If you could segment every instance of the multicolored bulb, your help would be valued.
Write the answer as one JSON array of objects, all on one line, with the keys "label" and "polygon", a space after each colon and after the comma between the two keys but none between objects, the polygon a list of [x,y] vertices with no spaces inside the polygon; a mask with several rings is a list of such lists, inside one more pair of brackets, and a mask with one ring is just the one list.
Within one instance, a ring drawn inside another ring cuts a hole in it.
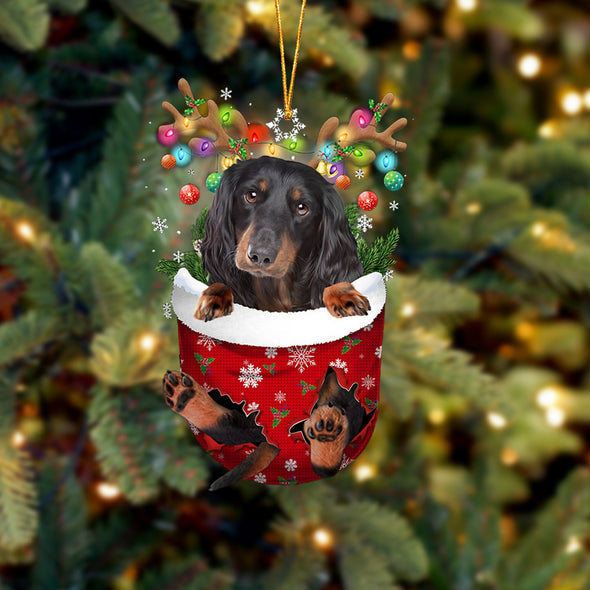
[{"label": "multicolored bulb", "polygon": [[376,157],[375,165],[380,172],[385,173],[389,172],[396,169],[398,164],[398,157],[393,151],[389,150],[385,150],[378,153]]}]

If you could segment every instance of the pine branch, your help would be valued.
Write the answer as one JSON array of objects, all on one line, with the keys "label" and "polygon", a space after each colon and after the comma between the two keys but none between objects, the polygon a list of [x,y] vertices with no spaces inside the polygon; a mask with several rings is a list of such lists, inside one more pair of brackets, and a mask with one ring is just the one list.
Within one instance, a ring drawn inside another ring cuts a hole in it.
[{"label": "pine branch", "polygon": [[24,451],[13,448],[7,438],[1,438],[0,443],[0,546],[11,549],[31,544],[37,530],[38,516],[36,508],[37,502],[37,492],[34,482],[34,471],[31,457]]},{"label": "pine branch", "polygon": [[180,36],[180,28],[176,14],[170,7],[168,1],[158,0],[111,0],[111,3],[123,13],[137,25],[155,38],[161,43],[167,47],[174,45]]},{"label": "pine branch", "polygon": [[[161,317],[141,309],[129,310],[121,316],[119,320],[94,337],[91,348],[90,368],[100,382],[111,385],[126,387],[142,383],[160,382],[162,374],[170,367],[177,363],[177,346],[171,335],[164,333]],[[147,335],[147,346],[143,339]]]},{"label": "pine branch", "polygon": [[10,46],[19,51],[31,51],[41,48],[45,42],[49,28],[49,12],[46,4],[37,0],[8,0],[0,4],[0,37]]},{"label": "pine branch", "polygon": [[184,558],[180,563],[169,564],[154,572],[150,571],[141,578],[137,586],[137,590],[219,590],[229,589],[232,582],[232,576],[226,572],[211,569],[208,564],[197,556]]},{"label": "pine branch", "polygon": [[265,590],[308,590],[317,578],[324,566],[324,559],[309,545],[293,545],[284,548],[277,556],[270,570],[263,576],[261,587]]},{"label": "pine branch", "polygon": [[363,268],[364,275],[373,272],[379,272],[384,275],[387,271],[395,262],[391,258],[399,240],[399,234],[397,228],[390,230],[386,237],[378,236],[374,241],[370,248],[363,239],[358,240],[358,252]]},{"label": "pine branch", "polygon": [[194,241],[203,239],[205,236],[205,229],[206,219],[209,208],[205,207],[201,211],[195,223],[191,227],[192,240]]},{"label": "pine branch", "polygon": [[114,323],[127,311],[133,307],[136,302],[133,283],[127,269],[113,258],[100,243],[90,242],[84,245],[81,252],[80,260],[85,276],[85,283],[80,290],[84,292],[85,299],[90,310],[93,325],[99,327]]},{"label": "pine branch", "polygon": [[[424,578],[428,568],[426,554],[422,545],[415,535],[406,520],[390,509],[369,501],[354,502],[354,510],[349,506],[342,505],[331,507],[327,510],[329,520],[333,519],[334,524],[341,523],[339,527],[344,529],[342,554],[344,558],[341,564],[342,569],[347,558],[358,557],[356,565],[349,564],[343,575],[352,575],[355,579],[360,573],[360,577],[374,575],[383,576],[383,568],[376,567],[375,558],[381,558],[379,563],[389,567],[397,580],[416,582]],[[352,588],[363,587],[388,587],[377,584],[357,585],[352,584]],[[366,559],[366,551],[374,557],[370,561]],[[376,570],[369,574],[369,570]]]},{"label": "pine branch", "polygon": [[243,9],[239,2],[226,0],[222,2],[202,2],[197,21],[197,34],[205,54],[214,62],[220,62],[234,53],[242,40],[245,29]]},{"label": "pine branch", "polygon": [[46,314],[36,310],[32,310],[13,321],[0,325],[0,366],[9,364],[19,359],[28,358],[36,354],[51,341],[63,339],[64,334],[63,325],[58,317]]},{"label": "pine branch", "polygon": [[82,487],[72,474],[59,483],[60,472],[53,466],[46,466],[42,474],[41,488],[45,493],[59,485],[58,494],[42,512],[37,543],[36,559],[32,572],[32,590],[43,590],[47,588],[79,588],[85,574],[88,539],[86,520],[86,502]]}]

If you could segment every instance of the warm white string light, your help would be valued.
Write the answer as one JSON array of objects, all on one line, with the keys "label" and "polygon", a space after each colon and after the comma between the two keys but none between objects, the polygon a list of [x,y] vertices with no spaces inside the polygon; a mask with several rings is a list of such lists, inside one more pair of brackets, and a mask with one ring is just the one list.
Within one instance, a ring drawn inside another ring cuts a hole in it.
[{"label": "warm white string light", "polygon": [[495,429],[504,429],[507,425],[507,421],[505,417],[501,414],[496,412],[488,412],[487,416],[486,416],[488,424]]}]

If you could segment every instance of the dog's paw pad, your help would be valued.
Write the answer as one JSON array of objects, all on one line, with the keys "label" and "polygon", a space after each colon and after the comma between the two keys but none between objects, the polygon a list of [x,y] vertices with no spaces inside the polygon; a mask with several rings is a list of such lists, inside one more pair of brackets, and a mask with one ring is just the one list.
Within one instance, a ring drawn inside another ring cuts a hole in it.
[{"label": "dog's paw pad", "polygon": [[331,406],[319,406],[304,424],[304,432],[310,442],[312,467],[315,473],[323,477],[329,477],[338,472],[346,445],[348,441],[348,420],[345,414],[341,409]]},{"label": "dog's paw pad", "polygon": [[177,413],[182,414],[190,400],[195,396],[197,392],[194,380],[189,375],[179,372],[168,371],[163,379],[163,388],[166,398],[166,402],[169,407]]}]

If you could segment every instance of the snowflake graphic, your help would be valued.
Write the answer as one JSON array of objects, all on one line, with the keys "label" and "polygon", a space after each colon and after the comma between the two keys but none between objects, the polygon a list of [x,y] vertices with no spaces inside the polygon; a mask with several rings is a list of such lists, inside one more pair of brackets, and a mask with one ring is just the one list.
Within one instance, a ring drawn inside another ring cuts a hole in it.
[{"label": "snowflake graphic", "polygon": [[197,428],[193,423],[189,421],[189,426],[194,435],[198,435],[200,431]]},{"label": "snowflake graphic", "polygon": [[281,391],[280,391],[276,393],[274,398],[276,402],[281,403],[285,402],[286,400],[286,394]]},{"label": "snowflake graphic", "polygon": [[371,331],[373,327],[373,323],[372,323],[368,325],[363,328],[363,331]]},{"label": "snowflake graphic", "polygon": [[274,347],[267,347],[265,350],[265,355],[267,358],[272,359],[276,357],[277,355],[277,349]]},{"label": "snowflake graphic", "polygon": [[199,254],[201,253],[202,239],[198,239],[193,242],[193,247],[195,251]]},{"label": "snowflake graphic", "polygon": [[183,258],[184,258],[184,253],[177,250],[177,251],[173,253],[173,258],[175,262],[180,263],[181,263]]},{"label": "snowflake graphic", "polygon": [[200,335],[200,336],[197,343],[198,344],[202,345],[207,348],[208,351],[211,351],[213,347],[217,345],[218,341],[208,336],[204,335]]},{"label": "snowflake graphic", "polygon": [[293,471],[297,468],[297,464],[296,460],[292,459],[287,459],[289,460],[285,461],[285,469],[290,472]]},{"label": "snowflake graphic", "polygon": [[284,112],[281,108],[277,109],[275,118],[270,122],[266,124],[269,128],[274,133],[275,141],[278,142],[288,138],[294,141],[296,140],[299,133],[301,131],[306,127],[305,124],[301,123],[298,118],[297,109],[293,109],[290,121],[292,125],[291,131],[287,132],[281,131],[280,125],[282,120],[283,122]]},{"label": "snowflake graphic", "polygon": [[373,225],[372,224],[372,219],[365,215],[361,215],[363,216],[360,216],[357,223],[357,227],[365,233],[368,229],[372,229]]},{"label": "snowflake graphic", "polygon": [[348,371],[347,362],[342,360],[343,359],[335,359],[337,360],[331,362],[329,366],[342,369],[346,374]]},{"label": "snowflake graphic", "polygon": [[247,366],[240,368],[240,373],[239,380],[243,383],[244,387],[249,388],[249,387],[256,388],[263,379],[263,377],[261,374],[261,370],[259,367],[255,367],[252,363],[248,363]]},{"label": "snowflake graphic", "polygon": [[154,226],[153,231],[160,231],[160,233],[163,233],[163,230],[168,228],[167,223],[166,225],[167,220],[165,217],[163,220],[158,217],[157,216],[157,220],[151,222]]},{"label": "snowflake graphic", "polygon": [[231,96],[233,91],[229,89],[226,86],[220,93],[221,98],[222,98],[227,101]]},{"label": "snowflake graphic", "polygon": [[341,470],[348,466],[353,460],[349,458],[346,454],[343,454],[343,458],[339,470]]},{"label": "snowflake graphic", "polygon": [[365,172],[361,169],[360,168],[355,171],[355,176],[357,179],[361,179],[364,178],[365,174]]},{"label": "snowflake graphic", "polygon": [[247,411],[250,413],[255,411],[259,408],[259,404],[255,402],[250,402],[247,407]]},{"label": "snowflake graphic", "polygon": [[187,172],[189,175],[193,175],[195,174],[195,170],[193,169],[188,169]]},{"label": "snowflake graphic", "polygon": [[366,389],[370,389],[374,387],[376,382],[375,378],[369,375],[366,375],[362,380],[362,386],[366,388]]},{"label": "snowflake graphic", "polygon": [[167,320],[172,318],[172,308],[171,303],[167,302],[162,305],[162,307],[164,316]]},{"label": "snowflake graphic", "polygon": [[399,206],[398,202],[394,200],[389,203],[389,208],[394,211],[397,210]]},{"label": "snowflake graphic", "polygon": [[266,482],[266,475],[262,474],[263,473],[259,473],[254,476],[254,480],[256,483],[265,484]]},{"label": "snowflake graphic", "polygon": [[375,349],[375,356],[380,359],[382,358],[382,346],[380,346]]},{"label": "snowflake graphic", "polygon": [[391,279],[394,275],[394,271],[390,269],[386,271],[386,272],[383,276],[384,283]]},{"label": "snowflake graphic", "polygon": [[225,455],[221,452],[218,454],[218,458],[220,459],[224,459]]},{"label": "snowflake graphic", "polygon": [[293,366],[298,369],[301,374],[309,366],[315,366],[314,354],[315,352],[315,347],[303,346],[297,346],[295,347],[289,347],[288,350],[290,354],[290,359],[288,362],[288,366]]}]

